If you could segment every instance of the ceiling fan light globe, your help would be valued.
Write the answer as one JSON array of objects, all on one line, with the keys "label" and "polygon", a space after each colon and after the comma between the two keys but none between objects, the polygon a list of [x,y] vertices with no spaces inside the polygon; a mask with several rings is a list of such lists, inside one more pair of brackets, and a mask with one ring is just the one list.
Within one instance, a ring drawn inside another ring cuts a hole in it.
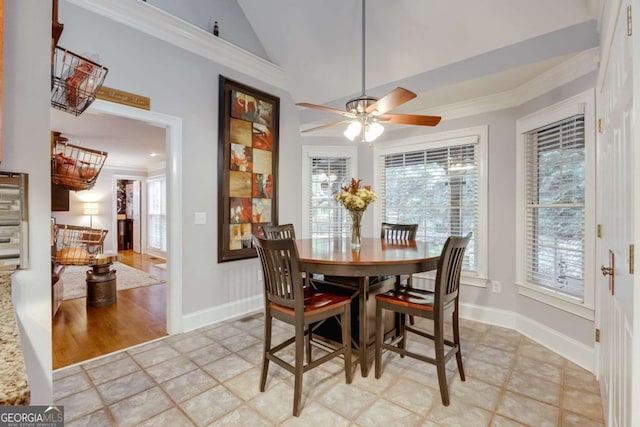
[{"label": "ceiling fan light globe", "polygon": [[365,132],[365,141],[368,142],[372,142],[376,139],[384,132],[384,127],[379,123],[375,122],[368,125]]},{"label": "ceiling fan light globe", "polygon": [[352,141],[360,134],[362,126],[360,122],[354,121],[348,125],[348,126],[344,132],[344,135],[351,141]]}]

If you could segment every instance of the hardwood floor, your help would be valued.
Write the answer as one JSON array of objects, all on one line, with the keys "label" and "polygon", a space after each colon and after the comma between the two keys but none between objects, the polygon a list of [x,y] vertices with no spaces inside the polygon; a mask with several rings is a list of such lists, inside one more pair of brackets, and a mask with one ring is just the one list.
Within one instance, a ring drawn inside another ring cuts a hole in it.
[{"label": "hardwood floor", "polygon": [[[53,361],[53,370],[145,342],[167,335],[166,330],[166,284],[160,284],[118,291],[116,304],[100,307],[86,307],[86,297],[63,301],[52,323]],[[122,263],[147,272],[166,281],[166,270],[156,267],[155,264],[164,263],[164,260],[134,253],[130,251],[121,251]]]}]

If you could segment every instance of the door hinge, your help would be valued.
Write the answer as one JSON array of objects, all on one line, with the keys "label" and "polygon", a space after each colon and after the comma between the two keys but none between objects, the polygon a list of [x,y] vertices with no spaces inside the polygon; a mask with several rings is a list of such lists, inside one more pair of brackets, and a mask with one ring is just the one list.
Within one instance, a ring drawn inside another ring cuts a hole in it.
[{"label": "door hinge", "polygon": [[602,226],[601,224],[597,224],[597,231],[596,229],[597,238],[602,238]]},{"label": "door hinge", "polygon": [[598,133],[603,133],[603,121],[601,117],[600,119],[599,117],[597,126],[598,130]]},{"label": "door hinge", "polygon": [[634,244],[630,244],[629,247],[629,274],[634,274]]},{"label": "door hinge", "polygon": [[627,34],[628,36],[632,36],[632,18],[631,5],[628,5],[627,8]]},{"label": "door hinge", "polygon": [[596,342],[600,342],[600,329],[597,328],[595,331],[595,340]]}]

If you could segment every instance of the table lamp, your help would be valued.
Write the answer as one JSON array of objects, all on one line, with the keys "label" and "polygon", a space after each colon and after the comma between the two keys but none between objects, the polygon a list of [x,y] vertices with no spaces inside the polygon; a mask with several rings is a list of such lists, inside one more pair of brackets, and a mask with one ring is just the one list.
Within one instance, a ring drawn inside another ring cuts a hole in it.
[{"label": "table lamp", "polygon": [[99,211],[98,210],[98,203],[96,202],[85,202],[84,205],[84,212],[83,210],[84,215],[89,215],[90,217],[90,228],[92,228],[92,219],[94,215],[98,215]]}]

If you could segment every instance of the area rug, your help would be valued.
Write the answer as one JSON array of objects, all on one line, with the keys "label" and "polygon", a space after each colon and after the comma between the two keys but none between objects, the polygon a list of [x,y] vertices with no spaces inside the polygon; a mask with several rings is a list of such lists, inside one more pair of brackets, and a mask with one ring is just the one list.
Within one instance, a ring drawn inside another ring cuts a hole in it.
[{"label": "area rug", "polygon": [[[116,270],[116,287],[118,291],[121,290],[164,283],[164,281],[145,272],[126,265],[119,262],[114,262],[111,268]],[[63,300],[87,297],[86,286],[86,271],[92,268],[88,266],[70,266],[65,266],[65,270],[61,276],[63,283]]]},{"label": "area rug", "polygon": [[157,264],[152,264],[156,267],[161,269],[166,270],[166,263],[161,263]]}]

